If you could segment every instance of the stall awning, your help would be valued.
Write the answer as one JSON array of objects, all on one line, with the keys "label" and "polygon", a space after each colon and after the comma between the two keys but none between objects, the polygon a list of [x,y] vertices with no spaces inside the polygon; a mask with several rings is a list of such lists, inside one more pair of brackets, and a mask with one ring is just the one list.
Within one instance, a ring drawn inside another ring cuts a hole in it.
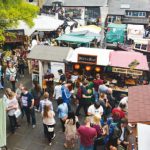
[{"label": "stall awning", "polygon": [[102,49],[94,48],[89,48],[81,47],[76,49],[75,49],[72,54],[68,55],[67,60],[67,61],[75,63],[86,63],[86,62],[90,64],[93,63],[95,62],[93,61],[97,61],[95,63],[95,65],[108,66],[109,64],[110,51],[111,52],[113,51],[111,50]]},{"label": "stall awning", "polygon": [[136,39],[141,38],[139,39],[143,38],[144,32],[145,32],[144,27],[144,25],[136,25],[128,24],[127,29],[127,35],[128,41],[130,39],[134,39],[132,40]]},{"label": "stall awning", "polygon": [[60,62],[64,62],[66,59],[69,53],[70,53],[74,50],[72,48],[66,47],[51,46],[43,45],[35,45],[37,46],[33,47],[32,51],[28,54],[27,58],[29,59],[42,60],[49,61]]},{"label": "stall awning", "polygon": [[63,35],[59,37],[55,40],[68,42],[77,43],[89,43],[93,40],[95,39],[92,37],[88,37],[88,38],[81,36],[65,35]]},{"label": "stall awning", "polygon": [[21,21],[20,21],[18,26],[16,28],[12,28],[17,30],[18,29],[21,30],[19,29],[24,29],[25,33],[25,35],[29,36],[35,31],[51,31],[56,30],[59,26],[63,24],[63,21],[61,20],[56,19],[53,17],[48,16],[44,15],[40,15],[42,16],[39,16],[33,20],[34,24],[34,26],[30,28],[25,22]]},{"label": "stall awning", "polygon": [[76,43],[89,43],[93,41],[95,39],[97,39],[99,41],[101,36],[100,35],[99,33],[94,33],[87,30],[84,31],[74,32],[67,34],[65,34],[57,38],[58,41],[62,41]]},{"label": "stall awning", "polygon": [[149,112],[150,106],[150,85],[144,85],[140,86],[137,86],[129,87],[128,92],[129,90],[128,95],[128,121],[131,123],[146,122],[150,122],[150,110]]},{"label": "stall awning", "polygon": [[73,32],[85,31],[89,31],[90,32],[99,34],[101,31],[101,27],[99,27],[95,25],[86,25],[88,26],[83,26],[76,28],[73,29]]},{"label": "stall awning", "polygon": [[112,53],[111,51],[110,58],[110,66],[118,67],[123,68],[130,68],[131,63],[132,64],[135,65],[134,69],[143,70],[148,71],[149,69],[147,60],[146,55],[145,57],[142,53],[134,52],[114,51]]}]

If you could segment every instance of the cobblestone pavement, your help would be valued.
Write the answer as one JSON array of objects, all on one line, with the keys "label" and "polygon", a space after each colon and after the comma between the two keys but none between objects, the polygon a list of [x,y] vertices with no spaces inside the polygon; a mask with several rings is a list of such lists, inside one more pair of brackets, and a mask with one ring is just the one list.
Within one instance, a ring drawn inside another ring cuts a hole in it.
[{"label": "cobblestone pavement", "polygon": [[[21,128],[17,129],[15,134],[11,134],[9,131],[9,122],[7,117],[7,144],[8,150],[50,150],[63,150],[65,149],[63,145],[64,143],[64,134],[61,130],[61,125],[59,120],[56,113],[56,125],[55,129],[56,137],[53,141],[51,146],[48,145],[48,140],[44,137],[43,128],[41,114],[36,112],[36,116],[37,122],[36,128],[32,129],[32,126],[28,126],[26,120],[26,119],[25,115],[23,119],[20,118],[19,121]],[[31,88],[32,84],[31,77],[27,72],[24,78],[19,78],[19,82],[16,84],[23,83],[27,88]],[[75,150],[79,150],[79,140],[77,140]],[[83,116],[78,119],[82,125],[84,117]],[[54,109],[55,111],[57,106],[55,101],[53,101]],[[0,94],[1,98],[4,92],[1,89]],[[10,87],[9,83],[6,83],[6,87]],[[135,141],[135,137],[134,139],[132,136],[130,140]],[[103,149],[99,147],[97,150],[101,150]],[[73,109],[76,109],[74,105]]]},{"label": "cobblestone pavement", "polygon": [[[32,129],[32,126],[28,126],[26,122],[26,118],[25,115],[23,119],[21,119],[20,117],[19,122],[21,126],[19,129],[17,129],[15,134],[11,134],[9,131],[9,122],[7,117],[7,144],[8,150],[49,150],[47,149],[56,150],[61,150],[65,149],[63,145],[64,143],[64,134],[61,130],[61,125],[59,120],[56,113],[56,125],[55,129],[56,133],[56,137],[53,141],[51,146],[48,145],[48,140],[44,137],[43,128],[41,114],[36,112],[36,116],[37,122],[36,128]],[[18,80],[20,81],[16,84],[23,83],[27,88],[31,88],[32,84],[31,79],[31,74],[30,76],[27,72],[24,78],[19,78]],[[79,149],[79,142],[77,139],[76,147],[74,148],[75,150]],[[56,102],[54,101],[53,100],[54,110],[56,110]],[[6,82],[5,85],[6,87],[10,87],[9,83]],[[0,94],[1,98],[4,92],[2,91],[0,91]],[[82,120],[82,119],[83,118],[79,119]]]}]

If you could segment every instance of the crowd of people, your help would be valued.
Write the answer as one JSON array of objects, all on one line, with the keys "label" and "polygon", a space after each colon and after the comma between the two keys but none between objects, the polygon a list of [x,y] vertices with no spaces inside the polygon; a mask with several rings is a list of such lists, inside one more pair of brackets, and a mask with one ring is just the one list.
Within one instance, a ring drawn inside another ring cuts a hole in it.
[{"label": "crowd of people", "polygon": [[[128,99],[127,95],[123,95],[122,99],[119,104],[119,105],[115,103],[115,99],[113,96],[113,92],[111,88],[105,85],[106,82],[101,79],[100,74],[96,74],[95,79],[90,77],[85,79],[82,75],[72,81],[67,79],[65,75],[62,70],[57,70],[60,76],[60,80],[53,86],[53,90],[49,89],[43,90],[38,83],[39,82],[33,80],[33,86],[31,89],[27,89],[23,84],[19,84],[17,90],[12,87],[12,91],[10,88],[6,88],[3,98],[6,104],[6,108],[10,122],[10,129],[13,134],[20,126],[19,121],[19,117],[23,117],[26,116],[27,122],[28,125],[32,124],[32,128],[36,128],[36,118],[35,111],[41,113],[41,117],[43,118],[43,126],[44,136],[48,139],[49,145],[52,145],[52,142],[56,135],[55,132],[55,128],[57,123],[55,118],[59,118],[64,136],[64,148],[74,148],[76,145],[76,141],[80,138],[80,150],[96,150],[100,148],[106,150],[117,150],[118,146],[121,149],[126,150],[129,144],[128,138],[132,131],[128,124],[127,114],[128,112]],[[57,104],[57,111],[53,107],[55,101]],[[84,114],[82,113],[81,108],[84,110]],[[84,119],[84,124],[82,120],[82,119]]]}]

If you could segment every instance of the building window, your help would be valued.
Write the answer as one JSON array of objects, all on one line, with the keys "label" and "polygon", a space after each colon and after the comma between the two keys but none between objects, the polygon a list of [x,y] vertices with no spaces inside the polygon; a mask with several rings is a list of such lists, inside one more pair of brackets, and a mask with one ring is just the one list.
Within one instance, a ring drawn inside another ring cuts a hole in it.
[{"label": "building window", "polygon": [[67,17],[68,16],[74,19],[81,19],[82,14],[83,12],[83,8],[79,7],[65,7],[65,16]]},{"label": "building window", "polygon": [[133,17],[146,17],[146,12],[142,12],[134,11],[126,11],[126,16]]},{"label": "building window", "polygon": [[108,16],[107,22],[110,23],[114,23],[116,21],[121,21],[121,16]]},{"label": "building window", "polygon": [[95,18],[99,18],[100,16],[100,8],[98,7],[87,7],[85,13],[86,19]]}]

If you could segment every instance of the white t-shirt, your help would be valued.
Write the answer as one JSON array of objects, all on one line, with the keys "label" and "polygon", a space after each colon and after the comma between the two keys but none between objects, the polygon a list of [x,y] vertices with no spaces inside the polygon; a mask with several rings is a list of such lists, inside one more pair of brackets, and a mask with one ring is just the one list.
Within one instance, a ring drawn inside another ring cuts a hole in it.
[{"label": "white t-shirt", "polygon": [[[56,123],[54,118],[55,114],[53,110],[52,112],[51,109],[48,113],[48,117],[47,118],[43,118],[43,123],[47,125],[54,125]],[[43,117],[43,113],[42,111],[42,115]]]},{"label": "white t-shirt", "polygon": [[55,99],[59,99],[57,98],[62,97],[62,93],[61,88],[63,86],[59,85],[56,85],[54,89],[54,93]]},{"label": "white t-shirt", "polygon": [[121,99],[119,103],[120,104],[125,104],[126,105],[125,110],[129,109],[128,108],[128,97],[125,97]]},{"label": "white t-shirt", "polygon": [[[18,108],[18,102],[15,96],[13,99],[7,101],[7,105],[6,103],[7,107],[6,105],[7,108],[13,106],[17,106]],[[17,109],[12,109],[8,111],[8,115],[11,116],[13,116],[16,110]]]},{"label": "white t-shirt", "polygon": [[101,105],[97,110],[94,105],[94,104],[90,106],[89,105],[88,112],[89,113],[93,115],[100,115],[100,117],[103,113],[103,107]]}]

